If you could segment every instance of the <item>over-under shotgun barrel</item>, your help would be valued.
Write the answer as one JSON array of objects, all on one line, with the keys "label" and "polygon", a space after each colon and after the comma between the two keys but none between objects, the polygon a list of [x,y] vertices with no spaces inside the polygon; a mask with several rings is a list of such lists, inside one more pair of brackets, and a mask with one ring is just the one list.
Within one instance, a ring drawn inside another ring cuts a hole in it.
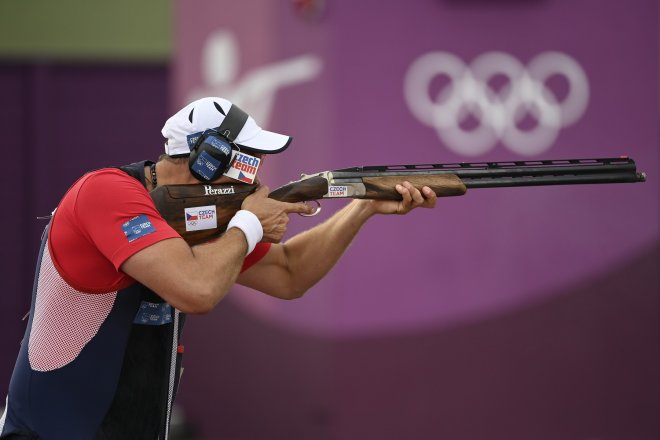
[{"label": "over-under shotgun barrel", "polygon": [[645,181],[646,174],[637,171],[635,162],[626,156],[618,158],[547,160],[434,164],[394,165],[359,167],[337,170],[332,172],[336,182],[357,177],[378,177],[393,175],[402,177],[444,174],[457,175],[467,188],[478,188],[578,184],[605,183],[628,183]]}]

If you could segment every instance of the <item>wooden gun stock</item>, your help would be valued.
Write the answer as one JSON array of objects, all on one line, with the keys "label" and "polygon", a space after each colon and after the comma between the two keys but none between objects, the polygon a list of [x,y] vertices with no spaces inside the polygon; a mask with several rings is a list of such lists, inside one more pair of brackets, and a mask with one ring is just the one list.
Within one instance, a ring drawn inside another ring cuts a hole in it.
[{"label": "wooden gun stock", "polygon": [[[243,200],[257,189],[257,185],[240,184],[232,185],[193,185],[167,185],[156,187],[150,194],[159,212],[171,227],[182,236],[187,243],[191,246],[209,241],[218,237],[226,230],[227,225],[236,212],[240,210]],[[195,230],[197,223],[204,220],[199,219],[199,210],[205,207],[213,207],[215,217],[217,221],[217,227],[206,229]],[[191,210],[186,214],[186,207]],[[196,213],[195,208],[200,208]],[[186,215],[190,216],[187,221]]]},{"label": "wooden gun stock", "polygon": [[[159,212],[169,225],[184,238],[189,245],[195,245],[217,238],[225,231],[230,220],[241,207],[243,200],[257,189],[257,184],[227,184],[221,185],[201,184],[161,185],[149,193]],[[328,192],[327,180],[320,178],[314,178],[301,181],[293,182],[277,189],[269,194],[270,198],[277,200],[292,203],[320,199]],[[194,230],[201,219],[196,219],[200,210],[214,210],[217,224],[214,228]],[[186,213],[189,208],[192,212]]]}]

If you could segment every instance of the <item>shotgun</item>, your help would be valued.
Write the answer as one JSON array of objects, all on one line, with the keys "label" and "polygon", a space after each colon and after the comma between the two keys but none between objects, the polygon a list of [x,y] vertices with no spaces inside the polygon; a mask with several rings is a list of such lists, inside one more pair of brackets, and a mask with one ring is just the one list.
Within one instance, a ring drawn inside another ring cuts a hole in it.
[{"label": "shotgun", "polygon": [[[458,196],[466,194],[467,189],[505,187],[551,185],[644,182],[647,174],[637,171],[635,161],[627,157],[611,158],[493,162],[437,164],[395,165],[355,167],[302,175],[300,180],[294,181],[272,191],[268,196],[273,199],[292,203],[315,201],[318,205],[316,213],[320,210],[319,199],[352,198],[386,200],[401,200],[401,196],[394,187],[405,179],[419,189],[425,186],[430,187],[438,197]],[[214,184],[172,185],[158,186],[150,194],[163,218],[192,246],[219,237],[226,229],[227,225],[246,197],[256,190],[257,184]]]}]

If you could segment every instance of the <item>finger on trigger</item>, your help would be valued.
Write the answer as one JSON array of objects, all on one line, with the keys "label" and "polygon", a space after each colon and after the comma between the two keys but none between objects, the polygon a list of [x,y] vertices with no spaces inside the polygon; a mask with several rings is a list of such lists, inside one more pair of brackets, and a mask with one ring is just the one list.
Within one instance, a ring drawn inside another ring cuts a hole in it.
[{"label": "finger on trigger", "polygon": [[315,208],[312,207],[308,205],[304,202],[299,202],[297,203],[290,203],[286,204],[288,205],[285,211],[288,213],[303,213],[310,214],[314,212]]}]

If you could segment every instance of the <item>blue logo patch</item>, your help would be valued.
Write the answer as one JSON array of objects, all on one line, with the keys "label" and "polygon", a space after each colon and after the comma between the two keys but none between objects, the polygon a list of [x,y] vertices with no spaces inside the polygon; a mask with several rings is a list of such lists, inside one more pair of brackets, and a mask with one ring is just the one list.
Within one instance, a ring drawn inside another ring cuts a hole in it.
[{"label": "blue logo patch", "polygon": [[220,151],[224,154],[228,156],[230,155],[232,150],[228,143],[216,137],[207,137],[206,142],[216,149]]},{"label": "blue logo patch", "polygon": [[191,150],[196,143],[199,138],[203,133],[204,132],[199,132],[188,135],[187,136],[187,144]]},{"label": "blue logo patch", "polygon": [[164,325],[172,322],[171,306],[166,303],[153,303],[145,301],[142,301],[133,322],[134,324],[149,325]]},{"label": "blue logo patch", "polygon": [[214,158],[204,150],[199,156],[191,168],[193,170],[206,179],[211,180],[214,173],[219,168],[220,162]]},{"label": "blue logo patch", "polygon": [[156,231],[150,220],[144,214],[133,218],[127,222],[122,225],[122,229],[129,242],[131,242],[137,239]]}]

